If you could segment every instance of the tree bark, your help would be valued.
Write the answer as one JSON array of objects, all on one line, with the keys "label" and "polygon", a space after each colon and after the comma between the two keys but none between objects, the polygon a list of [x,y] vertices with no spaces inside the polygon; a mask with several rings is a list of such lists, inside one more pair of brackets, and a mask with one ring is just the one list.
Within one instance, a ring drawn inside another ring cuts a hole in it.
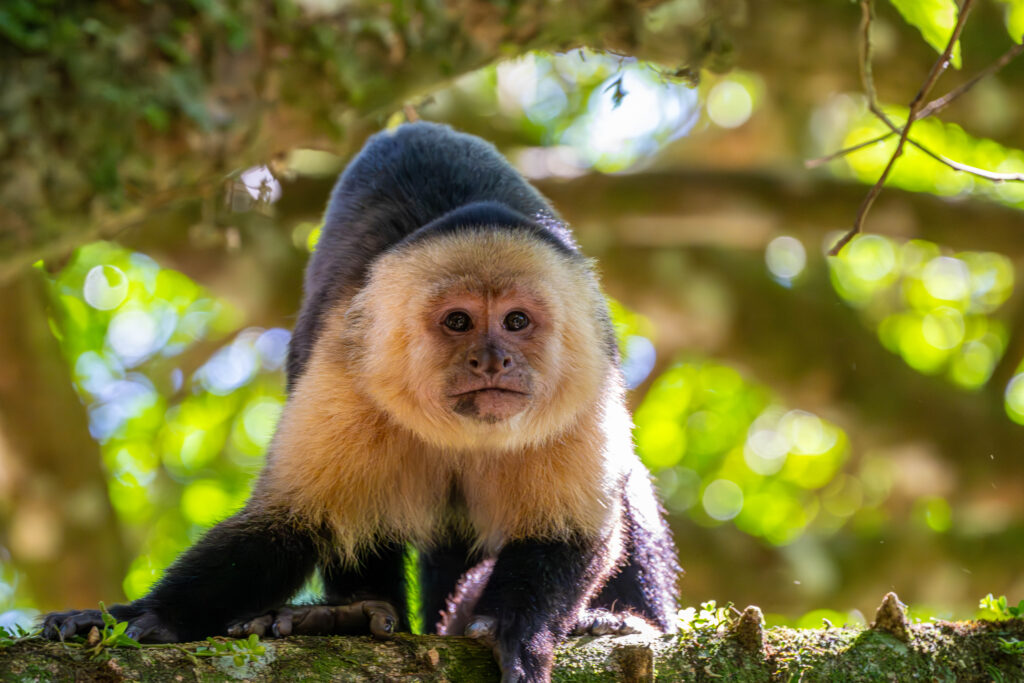
[{"label": "tree bark", "polygon": [[97,442],[90,436],[87,417],[72,384],[69,369],[49,325],[45,284],[40,273],[30,272],[16,282],[0,287],[0,422],[0,527],[0,545],[9,549],[19,568],[27,571],[28,592],[34,595],[42,609],[88,604],[122,595],[120,579],[126,569],[116,521],[109,501]]}]

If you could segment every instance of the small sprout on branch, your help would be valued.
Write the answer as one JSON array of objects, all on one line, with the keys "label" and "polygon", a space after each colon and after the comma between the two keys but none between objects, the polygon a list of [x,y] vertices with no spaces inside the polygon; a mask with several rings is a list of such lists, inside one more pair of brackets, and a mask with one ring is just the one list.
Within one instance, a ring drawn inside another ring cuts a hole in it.
[{"label": "small sprout on branch", "polygon": [[1024,618],[1024,600],[1020,601],[1016,607],[1009,604],[1006,596],[1002,596],[995,598],[991,592],[979,601],[979,608],[988,613],[983,616],[993,620],[1004,620],[1018,618]]},{"label": "small sprout on branch", "polygon": [[256,662],[266,654],[266,647],[259,642],[259,637],[255,634],[251,634],[247,639],[235,640],[211,637],[207,638],[207,644],[198,647],[194,654],[200,657],[231,657],[235,666],[242,666],[249,662]]},{"label": "small sprout on branch", "polygon": [[679,611],[679,628],[686,633],[706,628],[717,630],[723,629],[733,621],[730,612],[733,608],[732,603],[728,603],[724,606],[718,607],[715,600],[702,603],[699,608],[691,607]]},{"label": "small sprout on branch", "polygon": [[100,601],[99,605],[102,619],[104,623],[102,630],[94,628],[90,630],[86,640],[86,645],[91,651],[90,658],[97,661],[103,661],[110,657],[110,649],[116,647],[127,647],[140,648],[141,644],[134,639],[126,635],[125,632],[129,626],[128,622],[120,622],[108,612],[104,603]]},{"label": "small sprout on branch", "polygon": [[1020,640],[1015,638],[1000,638],[999,646],[1000,651],[1007,654],[1017,656],[1024,656],[1024,640]]},{"label": "small sprout on branch", "polygon": [[19,625],[15,625],[10,629],[0,626],[0,648],[10,647],[18,643],[38,637],[40,633],[40,629],[28,630]]}]

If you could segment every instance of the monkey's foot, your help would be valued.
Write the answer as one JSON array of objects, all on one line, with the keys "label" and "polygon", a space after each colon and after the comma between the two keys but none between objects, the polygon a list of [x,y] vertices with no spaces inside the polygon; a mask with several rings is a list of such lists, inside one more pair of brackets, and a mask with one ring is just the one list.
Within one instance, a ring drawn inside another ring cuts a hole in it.
[{"label": "monkey's foot", "polygon": [[626,612],[613,612],[607,609],[593,608],[584,610],[579,614],[576,624],[570,634],[574,636],[582,636],[625,635],[638,634],[655,635],[661,632],[640,616]]},{"label": "monkey's foot", "polygon": [[[118,605],[110,608],[110,613],[120,621],[128,621],[128,626],[124,635],[141,642],[162,643],[180,642],[177,633],[152,611],[135,609],[133,605]],[[76,635],[86,636],[94,626],[99,629],[105,628],[101,610],[70,610],[63,612],[55,612],[47,614],[41,619],[42,636],[51,640],[64,640]]]},{"label": "monkey's foot", "polygon": [[[597,636],[612,635],[616,636],[638,634],[655,635],[661,632],[640,616],[626,612],[615,612],[600,608],[585,609],[578,615],[576,623],[570,632],[571,636]],[[496,635],[497,620],[492,617],[478,616],[471,619],[465,630],[465,635],[493,645]]]},{"label": "monkey's foot", "polygon": [[258,636],[285,637],[291,635],[360,635],[368,633],[380,639],[386,639],[392,636],[398,624],[397,610],[388,602],[367,600],[345,605],[288,605],[249,620],[236,623],[229,627],[228,634],[233,637],[242,637],[254,634]]}]

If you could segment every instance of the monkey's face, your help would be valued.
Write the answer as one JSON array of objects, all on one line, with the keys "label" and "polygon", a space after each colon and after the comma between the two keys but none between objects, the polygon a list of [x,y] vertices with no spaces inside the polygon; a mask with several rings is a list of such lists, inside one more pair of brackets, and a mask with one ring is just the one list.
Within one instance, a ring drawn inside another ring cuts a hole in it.
[{"label": "monkey's face", "polygon": [[358,367],[366,392],[390,417],[430,443],[449,450],[505,450],[544,443],[565,431],[597,398],[611,368],[603,325],[606,320],[604,301],[588,261],[570,258],[532,237],[498,232],[481,232],[438,237],[383,255],[373,268],[367,285],[354,298],[346,316],[350,346],[358,349]]},{"label": "monkey's face", "polygon": [[475,421],[494,423],[509,419],[525,410],[533,399],[534,386],[533,365],[542,353],[550,331],[550,323],[544,306],[537,298],[514,291],[489,295],[481,293],[455,292],[442,295],[431,309],[427,323],[432,343],[447,360],[444,382],[444,399],[452,412]]}]

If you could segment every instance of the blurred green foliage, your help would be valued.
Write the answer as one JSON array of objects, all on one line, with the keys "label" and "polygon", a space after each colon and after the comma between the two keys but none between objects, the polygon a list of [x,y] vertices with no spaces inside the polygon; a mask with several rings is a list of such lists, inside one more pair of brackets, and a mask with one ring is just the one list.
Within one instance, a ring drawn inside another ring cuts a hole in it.
[{"label": "blurred green foliage", "polygon": [[[876,328],[881,343],[920,373],[943,375],[961,389],[977,390],[985,385],[1006,350],[1009,334],[1006,322],[998,316],[1000,309],[1013,292],[1015,268],[1009,258],[994,252],[950,252],[933,243],[919,239],[902,242],[879,235],[859,235],[838,256],[829,260],[831,279],[838,294]],[[1024,386],[1019,373],[1006,388],[1006,411],[1013,420],[1024,423]]]},{"label": "blurred green foliage", "polygon": [[731,520],[740,530],[779,546],[790,543],[811,528],[826,532],[835,531],[863,506],[866,483],[856,476],[840,474],[850,452],[845,434],[838,427],[807,411],[783,409],[767,389],[744,379],[735,369],[708,361],[686,360],[675,363],[654,381],[635,413],[637,448],[643,460],[654,471],[667,507],[673,512],[686,513],[700,525],[714,526]]},{"label": "blurred green foliage", "polygon": [[91,433],[101,444],[111,501],[138,553],[123,584],[128,598],[140,597],[163,570],[199,533],[243,505],[285,400],[280,375],[289,336],[285,330],[244,329],[226,341],[226,336],[240,327],[240,313],[180,273],[160,267],[152,259],[108,243],[95,243],[79,250],[69,265],[52,280],[53,329],[74,372],[74,381],[89,413]]}]

